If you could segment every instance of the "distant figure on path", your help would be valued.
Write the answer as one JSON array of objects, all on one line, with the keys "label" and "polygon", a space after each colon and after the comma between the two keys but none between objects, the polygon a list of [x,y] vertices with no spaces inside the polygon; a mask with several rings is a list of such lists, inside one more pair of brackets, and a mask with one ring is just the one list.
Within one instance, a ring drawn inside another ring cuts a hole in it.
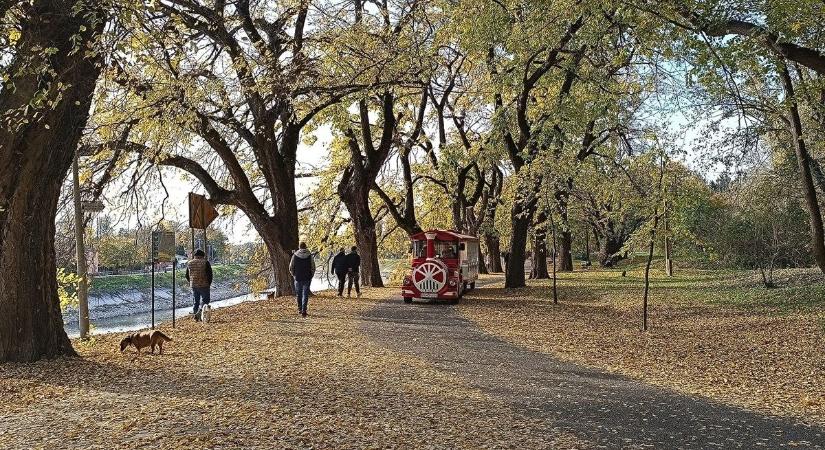
[{"label": "distant figure on path", "polygon": [[338,297],[342,297],[348,270],[347,263],[347,259],[344,248],[340,248],[338,253],[333,258],[331,266],[331,274],[335,274],[338,279]]},{"label": "distant figure on path", "polygon": [[188,262],[185,277],[190,283],[194,299],[193,313],[196,320],[200,321],[200,316],[199,312],[201,304],[206,305],[210,304],[210,288],[213,281],[213,273],[211,265],[205,258],[205,254],[203,250],[199,249],[194,252],[194,258]]},{"label": "distant figure on path", "polygon": [[314,275],[316,269],[314,259],[311,252],[307,248],[306,243],[301,242],[299,246],[299,250],[294,253],[290,262],[289,269],[295,281],[295,288],[298,311],[303,317],[307,317],[307,308],[311,281]]},{"label": "distant figure on path", "polygon": [[351,297],[351,293],[353,285],[354,284],[357,296],[360,297],[359,275],[360,267],[360,256],[357,252],[357,247],[353,246],[349,254],[346,255],[346,261],[348,280],[348,289],[347,287],[348,298]]}]

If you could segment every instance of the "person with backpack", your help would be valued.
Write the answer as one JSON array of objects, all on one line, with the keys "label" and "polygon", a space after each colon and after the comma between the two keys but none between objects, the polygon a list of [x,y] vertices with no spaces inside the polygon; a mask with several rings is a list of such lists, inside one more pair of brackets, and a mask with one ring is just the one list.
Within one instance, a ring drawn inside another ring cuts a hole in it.
[{"label": "person with backpack", "polygon": [[202,302],[204,306],[210,304],[210,288],[213,281],[213,272],[209,261],[205,259],[205,254],[203,250],[197,249],[194,253],[194,258],[188,262],[185,277],[190,284],[194,299],[193,313],[196,321],[200,320],[199,310]]},{"label": "person with backpack", "polygon": [[338,297],[343,297],[343,291],[348,271],[346,256],[344,248],[340,248],[338,253],[333,258],[331,266],[330,273],[336,275],[338,279]]},{"label": "person with backpack", "polygon": [[302,317],[306,317],[309,297],[310,285],[316,269],[314,259],[311,252],[307,248],[306,243],[301,242],[299,246],[299,250],[294,253],[289,264],[289,270],[295,281],[295,288],[298,311]]},{"label": "person with backpack", "polygon": [[359,275],[360,267],[360,256],[357,251],[357,247],[353,246],[349,254],[346,255],[346,262],[348,281],[348,290],[347,288],[348,298],[350,298],[353,285],[355,286],[357,297],[360,297]]}]

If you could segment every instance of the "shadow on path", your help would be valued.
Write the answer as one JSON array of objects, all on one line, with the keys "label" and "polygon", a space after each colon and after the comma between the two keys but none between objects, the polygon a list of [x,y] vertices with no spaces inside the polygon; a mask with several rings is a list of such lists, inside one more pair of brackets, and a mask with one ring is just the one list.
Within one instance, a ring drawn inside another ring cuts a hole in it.
[{"label": "shadow on path", "polygon": [[455,374],[488,394],[510,403],[517,412],[529,417],[547,419],[551,424],[596,445],[612,448],[627,447],[683,448],[825,448],[825,429],[777,418],[651,386],[641,382],[561,361],[549,356],[507,343],[482,331],[472,322],[461,317],[456,306],[443,304],[404,304],[398,299],[379,304],[363,315],[362,329],[373,341],[390,349],[423,358],[439,369]]}]

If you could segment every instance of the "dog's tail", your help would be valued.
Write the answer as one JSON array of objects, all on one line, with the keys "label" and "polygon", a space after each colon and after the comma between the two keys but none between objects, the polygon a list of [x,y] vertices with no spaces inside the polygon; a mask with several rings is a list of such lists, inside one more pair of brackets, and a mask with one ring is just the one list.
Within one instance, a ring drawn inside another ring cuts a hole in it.
[{"label": "dog's tail", "polygon": [[163,333],[159,331],[157,331],[157,335],[158,335],[163,339],[166,341],[172,341],[172,339]]}]

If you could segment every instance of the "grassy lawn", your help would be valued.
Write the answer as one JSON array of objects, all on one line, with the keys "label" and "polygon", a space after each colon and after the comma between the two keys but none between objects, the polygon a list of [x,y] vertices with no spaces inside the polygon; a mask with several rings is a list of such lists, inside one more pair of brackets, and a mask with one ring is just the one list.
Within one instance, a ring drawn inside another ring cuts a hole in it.
[{"label": "grassy lawn", "polygon": [[[151,288],[151,274],[132,274],[128,275],[117,275],[93,278],[90,292],[94,295],[110,295],[125,291],[147,289]],[[213,265],[214,282],[220,282],[239,277],[244,275],[245,266],[241,265]],[[168,272],[157,272],[155,275],[155,283],[156,287],[167,288],[171,288],[172,280],[171,268]],[[185,273],[185,269],[179,269],[176,274],[177,278],[178,286],[186,286]]]},{"label": "grassy lawn", "polygon": [[643,269],[638,265],[609,270],[593,269],[558,275],[559,305],[552,304],[551,280],[528,281],[528,288],[507,291],[498,284],[471,294],[460,306],[460,312],[490,333],[531,349],[678,390],[783,416],[793,416],[825,424],[825,317],[825,278],[814,269],[781,270],[775,275],[779,288],[763,289],[759,275],[749,271],[711,271],[677,268],[674,278],[665,277],[660,263],[652,273],[650,301],[650,331],[641,332]]}]

